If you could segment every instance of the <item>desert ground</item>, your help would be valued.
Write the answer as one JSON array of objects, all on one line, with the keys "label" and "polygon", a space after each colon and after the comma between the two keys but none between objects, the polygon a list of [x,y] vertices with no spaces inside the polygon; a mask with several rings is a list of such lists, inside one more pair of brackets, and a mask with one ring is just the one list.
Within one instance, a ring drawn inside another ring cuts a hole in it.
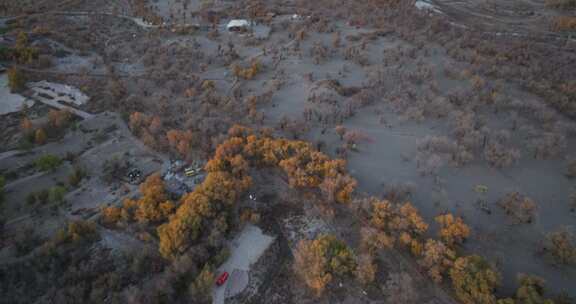
[{"label": "desert ground", "polygon": [[0,303],[463,303],[468,304],[573,303],[576,296],[576,42],[576,3],[571,0],[440,0],[424,1],[366,0],[285,0],[59,0],[25,1],[7,0],[0,10],[0,94]]}]

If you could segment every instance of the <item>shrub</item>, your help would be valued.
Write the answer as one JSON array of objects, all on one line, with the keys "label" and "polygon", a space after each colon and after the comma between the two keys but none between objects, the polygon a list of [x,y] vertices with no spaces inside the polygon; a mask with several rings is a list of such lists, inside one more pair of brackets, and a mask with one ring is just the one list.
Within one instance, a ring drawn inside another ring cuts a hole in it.
[{"label": "shrub", "polygon": [[559,229],[560,230],[547,234],[542,248],[545,255],[551,258],[555,263],[563,265],[572,265],[576,264],[576,241],[574,236],[572,232],[566,228]]},{"label": "shrub", "polygon": [[500,274],[492,268],[490,264],[481,257],[476,255],[459,257],[454,263],[450,271],[450,276],[455,293],[460,302],[464,304],[494,304],[496,300],[494,292],[500,281]]},{"label": "shrub", "polygon": [[241,66],[236,64],[232,65],[232,71],[234,75],[234,76],[247,80],[252,80],[261,70],[261,65],[259,61],[255,60],[250,63],[250,66],[245,68]]},{"label": "shrub", "polygon": [[49,196],[49,190],[45,189],[40,191],[36,193],[35,192],[36,199],[39,203],[44,204],[48,202]]},{"label": "shrub", "polygon": [[557,16],[552,19],[551,29],[554,31],[572,31],[576,30],[576,17],[572,16]]},{"label": "shrub", "polygon": [[212,271],[210,265],[205,265],[203,269],[194,280],[190,286],[190,292],[193,298],[198,300],[202,303],[210,303],[212,300],[211,292],[214,284],[215,279],[215,275]]},{"label": "shrub", "polygon": [[53,128],[60,129],[66,127],[70,122],[72,118],[72,114],[67,110],[50,110],[48,114],[49,123]]},{"label": "shrub", "polygon": [[61,165],[62,161],[59,157],[49,154],[45,154],[47,155],[42,156],[35,160],[34,165],[41,171],[53,171],[55,170]]},{"label": "shrub", "polygon": [[22,71],[14,67],[10,68],[9,68],[7,72],[8,76],[8,84],[11,92],[14,93],[18,93],[23,91],[26,87],[26,79]]},{"label": "shrub", "polygon": [[68,176],[68,182],[71,187],[77,187],[85,176],[86,176],[86,171],[82,168],[78,166],[75,166],[72,173]]},{"label": "shrub", "polygon": [[26,199],[26,203],[29,205],[34,205],[36,202],[37,196],[36,198],[36,193],[32,192],[31,192],[27,194]]},{"label": "shrub", "polygon": [[66,193],[66,189],[64,187],[60,186],[56,186],[49,189],[49,197],[48,199],[50,203],[59,203],[64,201],[64,197]]},{"label": "shrub", "polygon": [[506,195],[506,196],[498,201],[498,205],[502,207],[508,216],[512,217],[516,222],[521,223],[532,223],[535,217],[537,209],[537,204],[533,200],[528,197],[522,195],[518,192],[513,192]]},{"label": "shrub", "polygon": [[503,145],[497,142],[492,142],[486,146],[484,150],[484,155],[487,162],[492,166],[498,168],[503,168],[508,167],[512,165],[517,162],[521,155],[519,150],[514,148],[507,148]]},{"label": "shrub", "polygon": [[55,245],[66,243],[75,242],[79,242],[87,240],[91,240],[97,238],[98,234],[95,223],[86,221],[75,221],[68,223],[67,228],[60,229],[56,234],[52,241]]},{"label": "shrub", "polygon": [[525,274],[519,274],[517,279],[520,285],[516,292],[516,301],[519,303],[551,304],[554,304],[554,301],[544,298],[544,280],[536,276],[529,275]]},{"label": "shrub", "polygon": [[40,128],[36,130],[34,137],[34,142],[39,145],[42,145],[46,143],[47,137],[47,136],[45,132],[42,128]]}]

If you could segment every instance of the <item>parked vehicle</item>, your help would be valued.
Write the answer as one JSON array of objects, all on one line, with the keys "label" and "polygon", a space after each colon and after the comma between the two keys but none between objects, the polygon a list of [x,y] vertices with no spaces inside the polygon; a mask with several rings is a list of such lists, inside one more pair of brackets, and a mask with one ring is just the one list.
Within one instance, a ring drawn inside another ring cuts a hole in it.
[{"label": "parked vehicle", "polygon": [[227,272],[223,272],[218,278],[216,281],[216,285],[218,286],[222,286],[227,280],[229,276],[229,273]]}]

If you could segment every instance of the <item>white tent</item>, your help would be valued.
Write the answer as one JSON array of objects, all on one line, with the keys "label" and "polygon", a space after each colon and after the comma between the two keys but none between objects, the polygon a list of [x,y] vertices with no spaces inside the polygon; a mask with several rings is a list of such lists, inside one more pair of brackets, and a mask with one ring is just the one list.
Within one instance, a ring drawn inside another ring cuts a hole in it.
[{"label": "white tent", "polygon": [[247,20],[241,19],[237,19],[235,20],[231,20],[226,26],[228,31],[242,31],[247,29],[250,25],[250,24]]}]

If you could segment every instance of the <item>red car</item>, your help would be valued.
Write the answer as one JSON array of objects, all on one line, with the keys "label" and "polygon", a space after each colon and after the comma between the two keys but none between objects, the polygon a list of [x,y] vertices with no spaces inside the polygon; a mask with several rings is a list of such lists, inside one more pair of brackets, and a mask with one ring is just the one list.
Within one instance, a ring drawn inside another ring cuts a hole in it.
[{"label": "red car", "polygon": [[216,281],[216,285],[219,286],[223,285],[225,283],[229,276],[229,273],[227,272],[223,272],[218,278]]}]

